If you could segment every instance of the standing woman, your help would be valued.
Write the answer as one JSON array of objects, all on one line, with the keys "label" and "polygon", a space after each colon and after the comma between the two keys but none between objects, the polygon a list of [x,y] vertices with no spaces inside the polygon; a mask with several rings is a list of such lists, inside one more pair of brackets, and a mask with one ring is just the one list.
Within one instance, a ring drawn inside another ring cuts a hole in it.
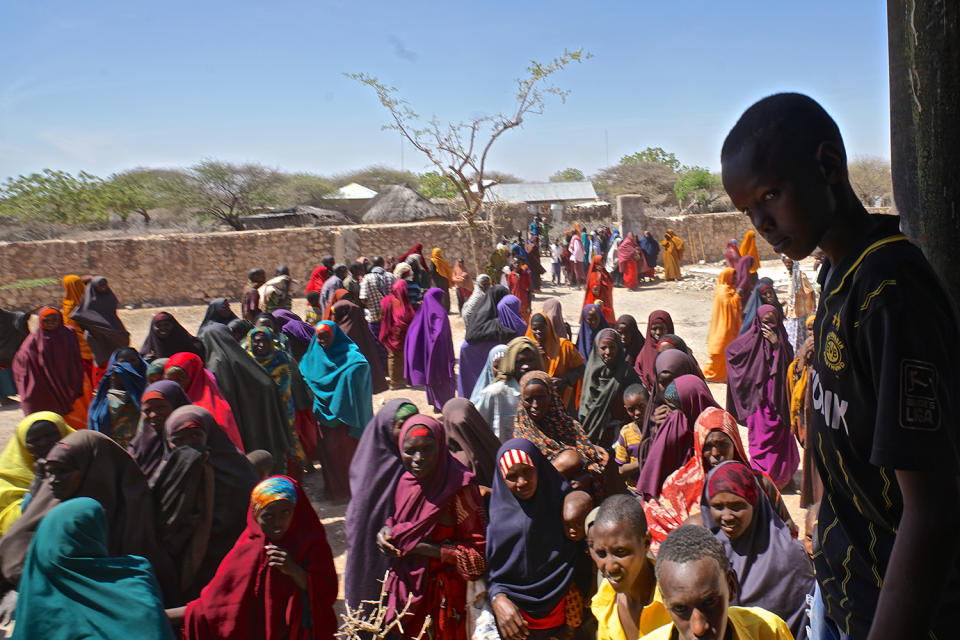
[{"label": "standing woman", "polygon": [[735,238],[732,238],[728,240],[725,252],[725,257],[727,268],[735,268],[741,257],[737,242]]},{"label": "standing woman", "polygon": [[404,349],[404,374],[413,386],[424,385],[426,393],[427,400],[437,411],[441,410],[443,405],[456,394],[456,386],[454,380],[454,369],[455,356],[449,319],[443,307],[443,291],[437,288],[432,288],[427,291],[421,306],[411,323]]},{"label": "standing woman", "polygon": [[382,554],[394,558],[384,587],[388,594],[387,623],[394,621],[406,606],[407,612],[401,619],[403,640],[418,638],[427,615],[431,617],[431,637],[437,640],[467,640],[466,582],[480,579],[486,570],[484,554],[486,533],[482,499],[474,475],[452,456],[448,449],[444,428],[437,420],[423,415],[414,415],[405,421],[399,435],[400,457],[405,470],[398,481],[394,494],[394,511],[377,534],[377,542]]},{"label": "standing woman", "polygon": [[751,270],[755,274],[760,266],[760,260],[756,240],[756,232],[752,229],[746,232],[744,239],[740,247],[740,254],[743,258],[748,255],[752,256],[754,260]]},{"label": "standing woman", "polygon": [[601,307],[602,313],[609,326],[615,324],[616,318],[613,308],[613,293],[614,283],[612,278],[604,268],[602,255],[596,255],[592,258],[589,272],[587,276],[584,306],[592,303]]},{"label": "standing woman", "polygon": [[791,480],[800,462],[796,442],[790,428],[790,399],[788,391],[788,370],[794,356],[782,323],[782,316],[775,306],[764,304],[758,308],[752,327],[730,344],[726,351],[728,370],[728,407],[741,423],[748,426],[748,442],[751,466],[769,475],[779,489],[783,489]]},{"label": "standing woman", "polygon": [[752,255],[748,255],[740,258],[735,267],[734,286],[743,303],[746,303],[751,297],[758,280],[757,272],[752,270],[754,263],[754,259]]},{"label": "standing woman", "polygon": [[[84,373],[79,344],[73,331],[63,326],[61,313],[52,307],[45,307],[39,311],[39,327],[24,340],[13,359],[11,366],[20,401],[20,406],[25,416],[40,411],[50,411],[65,416],[70,414],[76,400],[82,394],[84,386]],[[74,420],[68,420],[68,424],[73,423],[74,428],[86,428],[86,415]]]},{"label": "standing woman", "polygon": [[365,320],[363,311],[359,306],[349,299],[345,299],[332,304],[332,318],[350,339],[355,343],[370,365],[373,394],[384,392],[389,388],[386,379],[383,365],[377,350],[377,344],[368,324]]},{"label": "standing woman", "polygon": [[104,368],[113,352],[119,348],[129,346],[130,335],[117,314],[118,302],[105,277],[97,276],[90,281],[79,304],[70,316],[75,323],[84,330],[84,336],[91,349],[95,366],[94,377],[92,381],[93,387],[97,385],[104,372]]},{"label": "standing woman", "polygon": [[533,339],[538,345],[546,367],[545,371],[551,377],[565,407],[572,407],[579,399],[579,382],[585,369],[585,361],[575,344],[556,332],[556,323],[546,316],[547,304],[544,304],[545,313],[533,314],[526,336]]},{"label": "standing woman", "polygon": [[139,352],[146,362],[150,363],[159,358],[167,358],[177,353],[184,352],[194,353],[203,358],[205,354],[200,340],[189,333],[176,319],[172,314],[163,311],[158,313],[152,318],[148,332]]},{"label": "standing woman", "polygon": [[660,251],[660,246],[649,231],[647,229],[639,242],[644,258],[647,267],[646,271],[641,273],[641,277],[655,278],[655,269],[657,262],[657,258]]},{"label": "standing woman", "polygon": [[443,255],[442,251],[439,247],[435,247],[432,251],[429,266],[432,286],[439,289],[443,292],[442,301],[445,311],[449,313],[450,309],[450,301],[449,290],[453,283],[454,277],[454,273],[452,268]]},{"label": "standing woman", "polygon": [[541,291],[542,281],[542,277],[546,272],[542,265],[541,259],[540,242],[540,235],[531,235],[528,242],[525,247],[527,258],[526,260],[531,272],[533,292],[537,293]]},{"label": "standing woman", "polygon": [[639,246],[633,232],[628,232],[625,239],[620,243],[617,252],[617,260],[623,283],[625,287],[632,291],[637,289],[639,285],[639,274],[637,260],[637,254]]},{"label": "standing woman", "polygon": [[543,360],[535,342],[531,338],[521,337],[514,339],[504,347],[495,347],[491,352],[491,356],[497,353],[502,354],[495,362],[491,360],[491,367],[496,369],[494,379],[481,389],[475,391],[475,396],[471,400],[474,404],[479,416],[486,422],[487,428],[498,442],[496,449],[499,443],[512,437],[513,427],[520,399],[519,379],[529,371],[534,370],[542,371],[544,367]]},{"label": "standing woman", "polygon": [[619,334],[615,329],[608,328],[600,331],[595,338],[596,345],[586,366],[579,407],[579,420],[587,436],[591,442],[604,447],[611,447],[623,425],[631,421],[624,408],[623,391],[632,384],[639,383],[639,376],[626,362],[624,349]]},{"label": "standing woman", "polygon": [[617,286],[622,286],[623,282],[622,278],[622,274],[619,269],[618,258],[618,250],[622,243],[619,231],[615,230],[610,239],[610,245],[607,250],[605,262],[605,267],[607,271],[611,276]]},{"label": "standing woman", "polygon": [[415,315],[409,296],[406,282],[401,278],[396,280],[392,286],[390,293],[385,296],[381,302],[382,317],[379,336],[380,343],[386,348],[388,355],[388,372],[390,379],[390,388],[395,390],[404,387],[404,345],[409,327]]},{"label": "standing woman", "polygon": [[494,475],[487,536],[488,594],[501,638],[508,640],[562,638],[569,627],[575,626],[577,621],[567,619],[566,611],[582,609],[582,597],[573,582],[575,566],[583,554],[583,543],[567,539],[562,517],[564,498],[572,488],[535,445],[527,440],[518,438],[507,441],[497,452],[498,468]]},{"label": "standing woman", "polygon": [[635,361],[635,369],[641,379],[642,384],[650,391],[652,397],[656,389],[656,379],[657,375],[656,364],[658,353],[657,345],[661,338],[665,335],[674,333],[674,324],[669,313],[663,310],[654,310],[648,317],[645,340],[641,349]]},{"label": "standing woman", "polygon": [[570,259],[570,270],[573,277],[573,285],[575,286],[582,282],[585,282],[586,277],[585,262],[585,248],[579,233],[574,233],[571,238],[569,245]]},{"label": "standing woman", "polygon": [[462,398],[470,394],[480,376],[490,350],[497,344],[504,344],[516,336],[516,329],[506,326],[500,320],[498,305],[509,293],[507,289],[501,285],[493,285],[483,296],[466,323],[464,341],[461,345],[459,352],[458,393]]},{"label": "standing woman", "polygon": [[682,278],[680,263],[683,257],[684,248],[684,244],[681,238],[674,233],[672,229],[668,229],[664,236],[664,240],[659,243],[664,249],[664,280],[678,280]]},{"label": "standing woman", "polygon": [[463,258],[459,258],[455,263],[453,269],[453,285],[456,291],[458,309],[462,316],[465,304],[474,291],[473,280],[470,273],[466,268]]},{"label": "standing woman", "polygon": [[316,334],[299,366],[304,379],[314,394],[313,411],[321,427],[322,439],[317,451],[322,467],[328,499],[343,503],[350,498],[349,475],[350,465],[360,437],[372,417],[372,389],[369,364],[357,347],[333,321],[323,321],[317,325]]},{"label": "standing woman", "polygon": [[71,314],[79,305],[85,293],[86,284],[82,278],[76,275],[66,275],[62,281],[64,292],[61,309],[63,324],[74,331],[80,346],[81,355],[83,362],[85,377],[84,393],[78,401],[83,403],[82,407],[76,407],[85,415],[94,391],[93,354],[84,336],[84,330],[71,318]]},{"label": "standing woman", "polygon": [[734,269],[726,268],[719,274],[715,288],[711,317],[707,338],[709,360],[706,364],[703,372],[706,380],[713,382],[726,382],[726,364],[725,349],[739,334],[739,329],[742,322],[742,306],[740,297],[733,286]]},{"label": "standing woman", "polygon": [[234,415],[233,409],[220,390],[215,377],[204,365],[200,357],[193,353],[178,353],[168,359],[164,371],[165,379],[176,381],[184,390],[192,403],[202,406],[213,414],[216,420],[233,443],[242,451],[246,451]]}]

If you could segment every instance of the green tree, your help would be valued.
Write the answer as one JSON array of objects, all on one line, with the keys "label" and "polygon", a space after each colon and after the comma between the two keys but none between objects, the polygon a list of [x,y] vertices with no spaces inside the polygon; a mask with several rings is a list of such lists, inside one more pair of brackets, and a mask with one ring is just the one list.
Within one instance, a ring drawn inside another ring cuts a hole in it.
[{"label": "green tree", "polygon": [[635,163],[655,163],[667,166],[676,171],[680,170],[681,164],[674,154],[666,151],[659,147],[647,147],[641,151],[628,155],[623,156],[620,160],[620,164]]},{"label": "green tree", "polygon": [[374,165],[362,169],[335,175],[333,181],[336,187],[341,187],[351,183],[356,183],[378,192],[386,186],[407,184],[416,190],[418,183],[418,176],[412,172],[394,169],[383,165]]},{"label": "green tree", "polygon": [[581,182],[587,180],[584,174],[581,170],[574,168],[567,168],[556,172],[550,176],[549,181],[552,182]]},{"label": "green tree", "polygon": [[237,230],[245,229],[240,217],[276,204],[283,178],[278,171],[255,164],[238,165],[211,160],[206,160],[193,166],[187,171],[181,203],[184,207],[192,209],[198,214],[210,216],[224,222]]},{"label": "green tree", "polygon": [[151,222],[150,210],[165,206],[176,201],[179,193],[183,188],[185,176],[182,172],[175,170],[137,168],[111,175],[103,184],[104,197],[110,209],[121,221],[126,222],[131,212],[140,215],[146,226]]},{"label": "green tree", "polygon": [[724,194],[720,175],[711,173],[707,168],[693,166],[695,167],[684,167],[679,174],[674,187],[674,193],[681,210],[692,209],[702,211]]},{"label": "green tree", "polygon": [[324,199],[334,196],[337,189],[329,179],[311,173],[294,173],[279,175],[277,190],[277,201],[282,206],[289,206],[304,205],[321,206]]},{"label": "green tree", "polygon": [[676,201],[673,188],[677,178],[676,173],[668,166],[653,162],[627,162],[603,169],[594,176],[592,181],[596,190],[601,197],[608,198],[623,194],[634,194],[642,196],[645,204],[655,207],[676,209]]},{"label": "green tree", "polygon": [[82,171],[75,176],[65,171],[45,169],[41,172],[7,179],[0,191],[0,196],[8,215],[27,222],[32,220],[46,222],[104,225],[109,220],[110,210],[102,180],[96,176]]},{"label": "green tree", "polygon": [[444,198],[451,199],[456,197],[458,193],[455,185],[451,179],[435,171],[422,173],[418,175],[419,191],[424,197],[431,198]]}]

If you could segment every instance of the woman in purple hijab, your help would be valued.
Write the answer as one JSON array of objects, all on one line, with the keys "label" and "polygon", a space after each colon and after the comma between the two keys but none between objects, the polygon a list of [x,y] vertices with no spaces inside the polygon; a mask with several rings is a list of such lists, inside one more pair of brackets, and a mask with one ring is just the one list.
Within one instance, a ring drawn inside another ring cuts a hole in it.
[{"label": "woman in purple hijab", "polygon": [[754,266],[754,260],[753,256],[749,254],[741,257],[734,267],[734,286],[742,301],[747,301],[750,297],[758,280],[758,275],[756,271],[752,271]]},{"label": "woman in purple hijab", "polygon": [[431,288],[425,294],[421,305],[409,327],[404,348],[404,374],[412,386],[424,385],[428,402],[439,411],[448,400],[455,396],[454,369],[455,357],[449,320],[442,302],[444,292],[438,288]]},{"label": "woman in purple hijab", "polygon": [[662,395],[669,406],[674,389],[677,397],[672,401],[677,405],[658,428],[651,442],[646,458],[641,467],[636,487],[637,494],[647,499],[659,497],[664,480],[674,471],[682,466],[693,454],[693,426],[702,411],[709,407],[719,407],[704,381],[696,375],[686,374],[675,378],[667,386]]},{"label": "woman in purple hijab", "polygon": [[465,338],[459,350],[459,370],[457,380],[457,393],[462,397],[469,397],[478,379],[482,373],[490,350],[497,344],[505,344],[518,335],[514,329],[501,323],[499,315],[499,304],[510,293],[505,286],[493,285],[481,298],[465,327]]},{"label": "woman in purple hijab", "polygon": [[787,387],[787,372],[794,355],[782,322],[782,314],[774,305],[764,304],[759,307],[750,328],[731,343],[725,350],[728,369],[728,390],[727,399],[728,411],[748,427],[748,446],[751,466],[767,474],[781,490],[790,482],[800,460],[796,442],[790,427],[790,399]]},{"label": "woman in purple hijab", "polygon": [[278,328],[282,333],[288,336],[288,344],[295,359],[299,361],[306,352],[314,333],[315,328],[301,319],[298,315],[287,309],[276,309],[271,314],[274,318]]},{"label": "woman in purple hijab", "polygon": [[527,328],[527,324],[523,319],[521,312],[521,302],[515,295],[505,295],[497,305],[497,314],[499,322],[503,325],[515,331],[517,337],[525,335]]}]

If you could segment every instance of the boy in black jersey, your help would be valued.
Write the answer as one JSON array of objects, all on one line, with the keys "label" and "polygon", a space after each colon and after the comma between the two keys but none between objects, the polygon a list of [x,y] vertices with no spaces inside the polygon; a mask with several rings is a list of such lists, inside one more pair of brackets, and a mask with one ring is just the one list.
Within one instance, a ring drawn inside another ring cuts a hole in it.
[{"label": "boy in black jersey", "polygon": [[819,276],[822,290],[815,326],[814,372],[811,381],[814,415],[807,446],[812,446],[825,491],[819,512],[814,557],[818,583],[828,618],[844,638],[947,638],[960,636],[950,617],[960,606],[960,571],[957,552],[960,539],[960,458],[957,451],[958,333],[946,292],[919,249],[899,231],[899,217],[868,214],[849,184],[844,146],[837,125],[814,100],[799,94],[778,94],[759,101],[743,114],[724,142],[721,159],[724,186],[732,200],[776,251],[801,260],[819,247],[827,257]]}]

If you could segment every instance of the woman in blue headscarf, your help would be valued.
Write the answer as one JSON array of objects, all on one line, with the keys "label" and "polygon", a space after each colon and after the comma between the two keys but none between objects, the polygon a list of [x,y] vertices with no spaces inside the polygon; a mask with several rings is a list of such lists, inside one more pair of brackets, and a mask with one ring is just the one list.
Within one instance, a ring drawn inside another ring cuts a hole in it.
[{"label": "woman in blue headscarf", "polygon": [[588,304],[583,307],[580,326],[578,333],[576,344],[578,350],[581,354],[585,362],[589,361],[589,357],[594,345],[596,335],[603,329],[611,327],[604,316],[602,309],[597,304]]},{"label": "woman in blue headscarf", "polygon": [[349,468],[360,437],[373,416],[372,403],[372,384],[369,362],[335,322],[323,321],[317,325],[316,332],[299,366],[302,376],[314,395],[313,411],[322,429],[323,438],[316,450],[321,462],[329,499],[333,501],[346,501],[350,498],[349,479]]},{"label": "woman in blue headscarf", "polygon": [[98,388],[88,412],[88,428],[108,435],[125,449],[136,435],[140,416],[141,398],[147,385],[146,380],[147,364],[135,350],[129,347],[116,350],[110,357],[104,377],[100,381]]}]

